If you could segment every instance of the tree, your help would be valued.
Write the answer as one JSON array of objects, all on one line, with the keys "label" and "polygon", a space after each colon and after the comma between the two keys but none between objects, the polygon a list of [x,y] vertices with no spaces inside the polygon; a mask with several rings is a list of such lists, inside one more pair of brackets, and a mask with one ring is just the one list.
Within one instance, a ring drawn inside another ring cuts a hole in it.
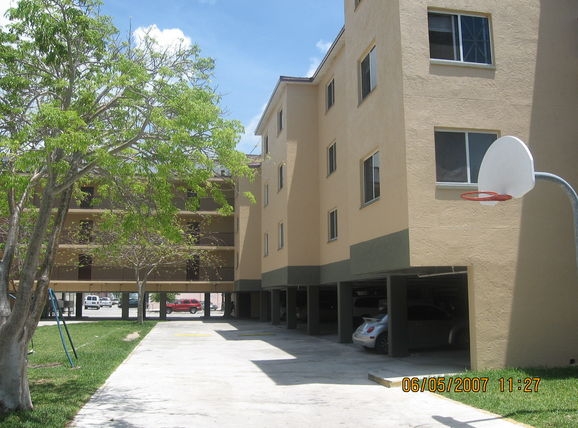
[{"label": "tree", "polygon": [[139,324],[144,321],[144,300],[147,282],[151,276],[160,270],[182,265],[191,260],[196,260],[202,266],[220,267],[221,259],[209,250],[198,246],[202,235],[188,233],[186,224],[182,224],[176,214],[167,222],[157,217],[155,210],[148,204],[140,207],[134,200],[134,195],[129,195],[130,199],[126,200],[124,209],[111,211],[104,215],[98,226],[98,230],[92,251],[94,257],[107,266],[115,266],[132,269],[138,292],[138,303],[137,316]]},{"label": "tree", "polygon": [[[0,412],[32,409],[26,369],[27,347],[37,325],[44,306],[60,235],[71,201],[80,197],[79,189],[83,182],[98,177],[104,190],[108,183],[133,183],[130,192],[139,186],[138,176],[142,178],[161,218],[170,210],[170,198],[166,192],[176,176],[187,189],[202,189],[218,164],[237,176],[249,174],[244,155],[234,150],[243,129],[238,122],[225,119],[219,104],[220,98],[211,85],[212,60],[201,57],[198,47],[181,45],[163,51],[149,36],[137,44],[120,41],[110,19],[98,14],[99,0],[20,0],[17,6],[8,11],[9,24],[0,30],[0,184],[5,197],[0,203],[0,215],[8,219],[0,270]],[[7,297],[10,281],[18,280],[17,298],[12,309]],[[218,188],[207,188],[218,200],[225,201]],[[23,229],[30,230],[27,241],[20,241]],[[21,261],[15,263],[19,245]]]}]

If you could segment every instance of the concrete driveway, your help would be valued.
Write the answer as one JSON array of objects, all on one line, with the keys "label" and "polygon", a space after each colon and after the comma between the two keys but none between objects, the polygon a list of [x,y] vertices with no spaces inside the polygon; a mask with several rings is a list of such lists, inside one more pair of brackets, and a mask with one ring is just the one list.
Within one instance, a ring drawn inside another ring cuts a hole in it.
[{"label": "concrete driveway", "polygon": [[444,354],[436,361],[424,353],[399,360],[365,351],[351,344],[337,344],[334,337],[313,337],[278,326],[252,321],[216,321],[196,320],[163,322],[158,324],[81,410],[71,425],[77,427],[205,427],[365,427],[512,427],[521,425],[429,393],[406,393],[400,388],[387,388],[367,378],[370,373],[385,377],[409,376],[457,371],[460,359]]}]

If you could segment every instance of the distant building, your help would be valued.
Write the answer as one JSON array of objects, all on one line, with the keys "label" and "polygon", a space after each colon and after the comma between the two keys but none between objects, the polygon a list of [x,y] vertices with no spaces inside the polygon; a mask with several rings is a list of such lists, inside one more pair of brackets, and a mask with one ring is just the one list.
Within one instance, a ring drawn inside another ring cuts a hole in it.
[{"label": "distant building", "polygon": [[[135,275],[130,266],[113,266],[93,258],[88,250],[94,243],[97,224],[101,215],[111,208],[110,201],[98,199],[98,183],[93,186],[85,186],[82,190],[87,196],[78,204],[71,207],[68,214],[58,250],[56,264],[51,277],[51,286],[57,293],[73,293],[69,302],[75,301],[76,316],[82,316],[82,293],[105,295],[109,293],[126,293],[126,297],[137,290]],[[218,210],[220,206],[210,197],[200,197],[197,211],[189,211],[185,209],[186,198],[197,197],[192,194],[175,194],[175,205],[180,208],[179,217],[188,232],[197,235],[197,243],[198,247],[212,252],[219,261],[218,265],[204,265],[202,260],[194,255],[177,265],[160,266],[148,279],[146,289],[147,293],[226,293],[229,300],[234,289],[234,236],[233,215],[222,215]],[[223,174],[212,179],[213,183],[221,186],[230,204],[234,206],[234,191],[230,178]],[[221,296],[217,300],[221,302]]]}]

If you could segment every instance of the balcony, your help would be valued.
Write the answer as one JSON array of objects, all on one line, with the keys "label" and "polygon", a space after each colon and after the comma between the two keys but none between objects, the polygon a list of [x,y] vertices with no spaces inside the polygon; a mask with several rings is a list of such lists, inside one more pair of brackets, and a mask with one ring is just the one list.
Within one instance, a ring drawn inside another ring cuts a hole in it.
[{"label": "balcony", "polygon": [[[110,266],[91,266],[90,269],[84,269],[84,278],[79,280],[79,270],[77,266],[57,266],[52,270],[51,280],[58,281],[72,281],[76,280],[83,281],[136,281],[134,270],[127,268],[122,268]],[[234,267],[210,268],[199,267],[198,272],[187,272],[186,267],[181,266],[161,267],[148,277],[148,281],[192,281],[234,281]],[[87,276],[87,270],[90,272]]]},{"label": "balcony", "polygon": [[[197,246],[212,247],[234,247],[234,232],[206,232],[205,234],[199,237],[196,244]],[[60,245],[94,245],[97,240],[95,238],[93,233],[83,233],[79,234],[72,229],[65,229],[60,236]]]}]

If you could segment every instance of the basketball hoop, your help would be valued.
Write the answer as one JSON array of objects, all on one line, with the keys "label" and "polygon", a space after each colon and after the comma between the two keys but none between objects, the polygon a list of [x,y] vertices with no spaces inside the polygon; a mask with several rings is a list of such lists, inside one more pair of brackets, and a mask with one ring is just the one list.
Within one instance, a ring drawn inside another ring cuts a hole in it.
[{"label": "basketball hoop", "polygon": [[508,194],[500,194],[496,192],[490,191],[470,191],[461,194],[461,198],[466,200],[473,201],[483,202],[484,201],[495,201],[499,202],[508,200],[512,199],[512,196]]}]

